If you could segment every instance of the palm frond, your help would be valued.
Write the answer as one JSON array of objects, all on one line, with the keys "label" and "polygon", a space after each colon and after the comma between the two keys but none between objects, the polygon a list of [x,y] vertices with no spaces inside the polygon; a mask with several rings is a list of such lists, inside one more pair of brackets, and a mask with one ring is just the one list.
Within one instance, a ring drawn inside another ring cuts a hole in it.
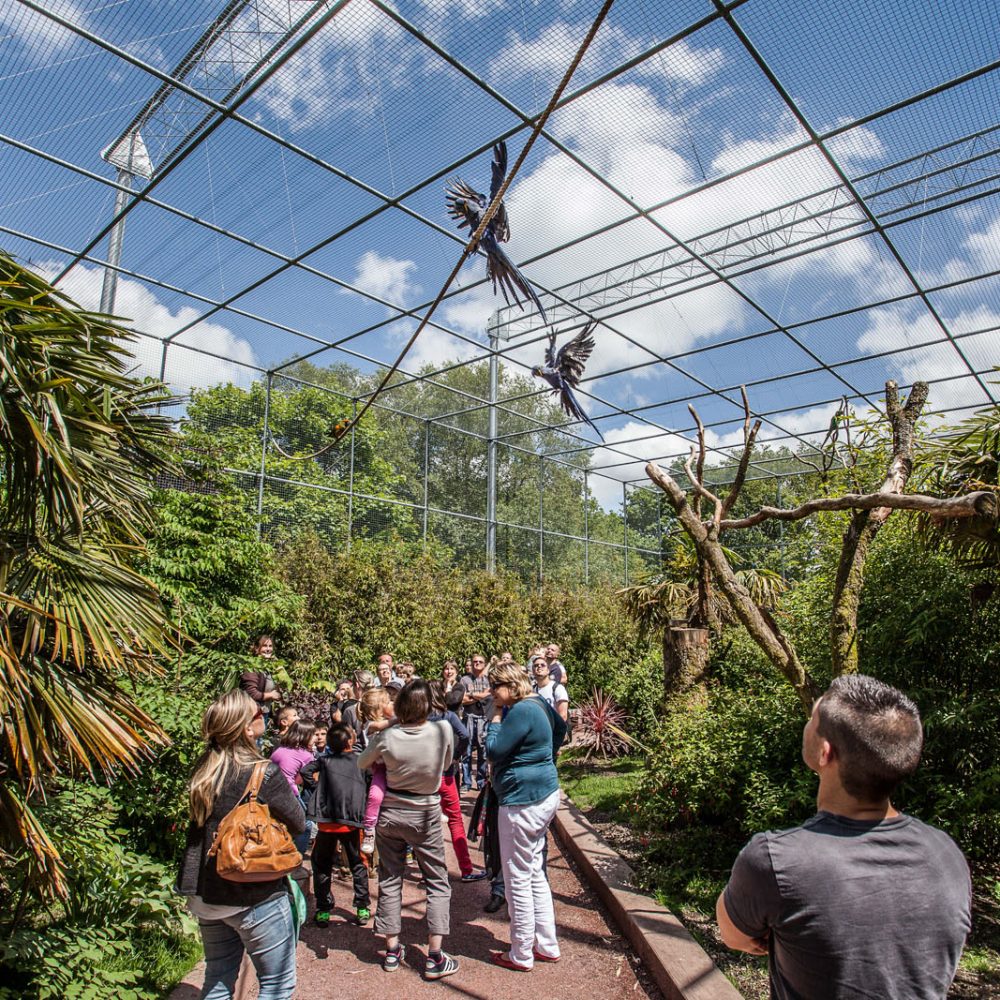
[{"label": "palm frond", "polygon": [[132,567],[143,550],[145,530],[153,523],[152,490],[156,472],[169,468],[170,421],[158,408],[173,401],[160,384],[142,381],[130,374],[132,335],[109,318],[83,312],[37,276],[0,253],[0,545],[0,767],[6,774],[0,788],[0,848],[28,853],[41,880],[57,893],[63,891],[57,850],[30,807],[55,772],[112,776],[136,766],[165,735],[130,699],[125,684],[160,671],[157,658],[171,647],[170,625],[154,587]]}]

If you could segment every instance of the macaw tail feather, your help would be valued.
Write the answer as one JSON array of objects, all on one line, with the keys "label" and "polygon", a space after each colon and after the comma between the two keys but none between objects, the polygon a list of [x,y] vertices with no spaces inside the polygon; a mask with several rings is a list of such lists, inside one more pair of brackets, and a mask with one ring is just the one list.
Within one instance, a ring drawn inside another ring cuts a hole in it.
[{"label": "macaw tail feather", "polygon": [[544,324],[549,324],[543,307],[535,291],[500,246],[493,241],[489,247],[485,247],[486,240],[484,239],[484,248],[487,252],[487,272],[493,283],[494,293],[499,289],[508,305],[512,302],[522,308],[524,308],[518,295],[518,290],[526,298],[531,300],[536,306]]},{"label": "macaw tail feather", "polygon": [[589,425],[603,442],[604,438],[600,431],[579,404],[571,390],[567,388],[559,392],[560,402],[564,411],[570,416],[577,420],[582,421]]}]

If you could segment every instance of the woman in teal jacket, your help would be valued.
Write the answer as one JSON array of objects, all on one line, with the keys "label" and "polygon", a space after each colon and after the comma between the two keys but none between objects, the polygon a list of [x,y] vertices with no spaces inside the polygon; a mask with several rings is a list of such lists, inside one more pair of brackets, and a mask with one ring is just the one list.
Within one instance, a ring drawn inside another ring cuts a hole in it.
[{"label": "woman in teal jacket", "polygon": [[533,694],[528,675],[517,664],[500,664],[492,668],[489,676],[494,708],[486,737],[487,755],[492,767],[492,784],[500,802],[498,831],[511,930],[510,951],[493,953],[493,963],[517,971],[530,971],[535,961],[558,961],[559,953],[551,891],[543,869],[543,849],[547,832],[560,802],[555,756],[565,737],[566,724],[543,699]]}]

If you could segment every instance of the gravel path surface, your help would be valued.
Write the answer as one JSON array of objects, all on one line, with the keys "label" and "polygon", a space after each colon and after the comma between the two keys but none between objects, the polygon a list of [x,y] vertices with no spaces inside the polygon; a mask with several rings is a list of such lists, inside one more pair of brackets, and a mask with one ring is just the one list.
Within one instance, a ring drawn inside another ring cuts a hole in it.
[{"label": "gravel path surface", "polygon": [[[425,982],[421,976],[426,950],[423,895],[415,865],[405,882],[402,941],[408,946],[404,968],[389,976],[380,967],[382,942],[370,929],[353,925],[350,882],[334,877],[335,906],[330,926],[322,930],[311,924],[304,926],[297,953],[298,985],[294,1000],[404,1000],[446,994],[478,1000],[514,998],[529,1000],[641,1000],[660,1000],[661,995],[646,978],[627,942],[610,926],[600,904],[563,855],[555,838],[550,835],[549,872],[555,903],[562,958],[558,964],[537,964],[530,974],[511,972],[490,965],[490,950],[505,950],[509,942],[506,910],[492,915],[482,911],[489,894],[488,882],[461,884],[446,827],[444,831],[452,880],[451,935],[445,940],[445,950],[456,957],[461,967],[456,975],[437,982]],[[172,992],[170,1000],[196,1000],[204,976],[201,964]],[[463,795],[463,807],[468,813],[475,793]],[[254,983],[244,994],[246,1000],[254,1000],[258,994]],[[473,846],[474,864],[480,855]],[[310,893],[310,919],[314,908]]]}]

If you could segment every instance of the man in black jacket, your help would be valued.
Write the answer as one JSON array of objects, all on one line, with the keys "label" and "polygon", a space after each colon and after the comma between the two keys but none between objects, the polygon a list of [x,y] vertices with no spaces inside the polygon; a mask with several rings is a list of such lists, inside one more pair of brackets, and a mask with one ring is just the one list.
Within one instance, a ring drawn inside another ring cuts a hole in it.
[{"label": "man in black jacket", "polygon": [[312,852],[314,890],[317,908],[314,920],[319,927],[328,927],[333,902],[331,891],[332,868],[339,847],[343,848],[353,876],[354,902],[358,924],[364,926],[370,919],[370,900],[368,874],[360,853],[359,832],[363,827],[367,792],[366,781],[352,752],[355,734],[351,726],[341,723],[330,727],[327,737],[327,752],[300,770],[304,780],[316,782],[316,789],[309,802],[306,815],[318,824],[318,833]]}]

